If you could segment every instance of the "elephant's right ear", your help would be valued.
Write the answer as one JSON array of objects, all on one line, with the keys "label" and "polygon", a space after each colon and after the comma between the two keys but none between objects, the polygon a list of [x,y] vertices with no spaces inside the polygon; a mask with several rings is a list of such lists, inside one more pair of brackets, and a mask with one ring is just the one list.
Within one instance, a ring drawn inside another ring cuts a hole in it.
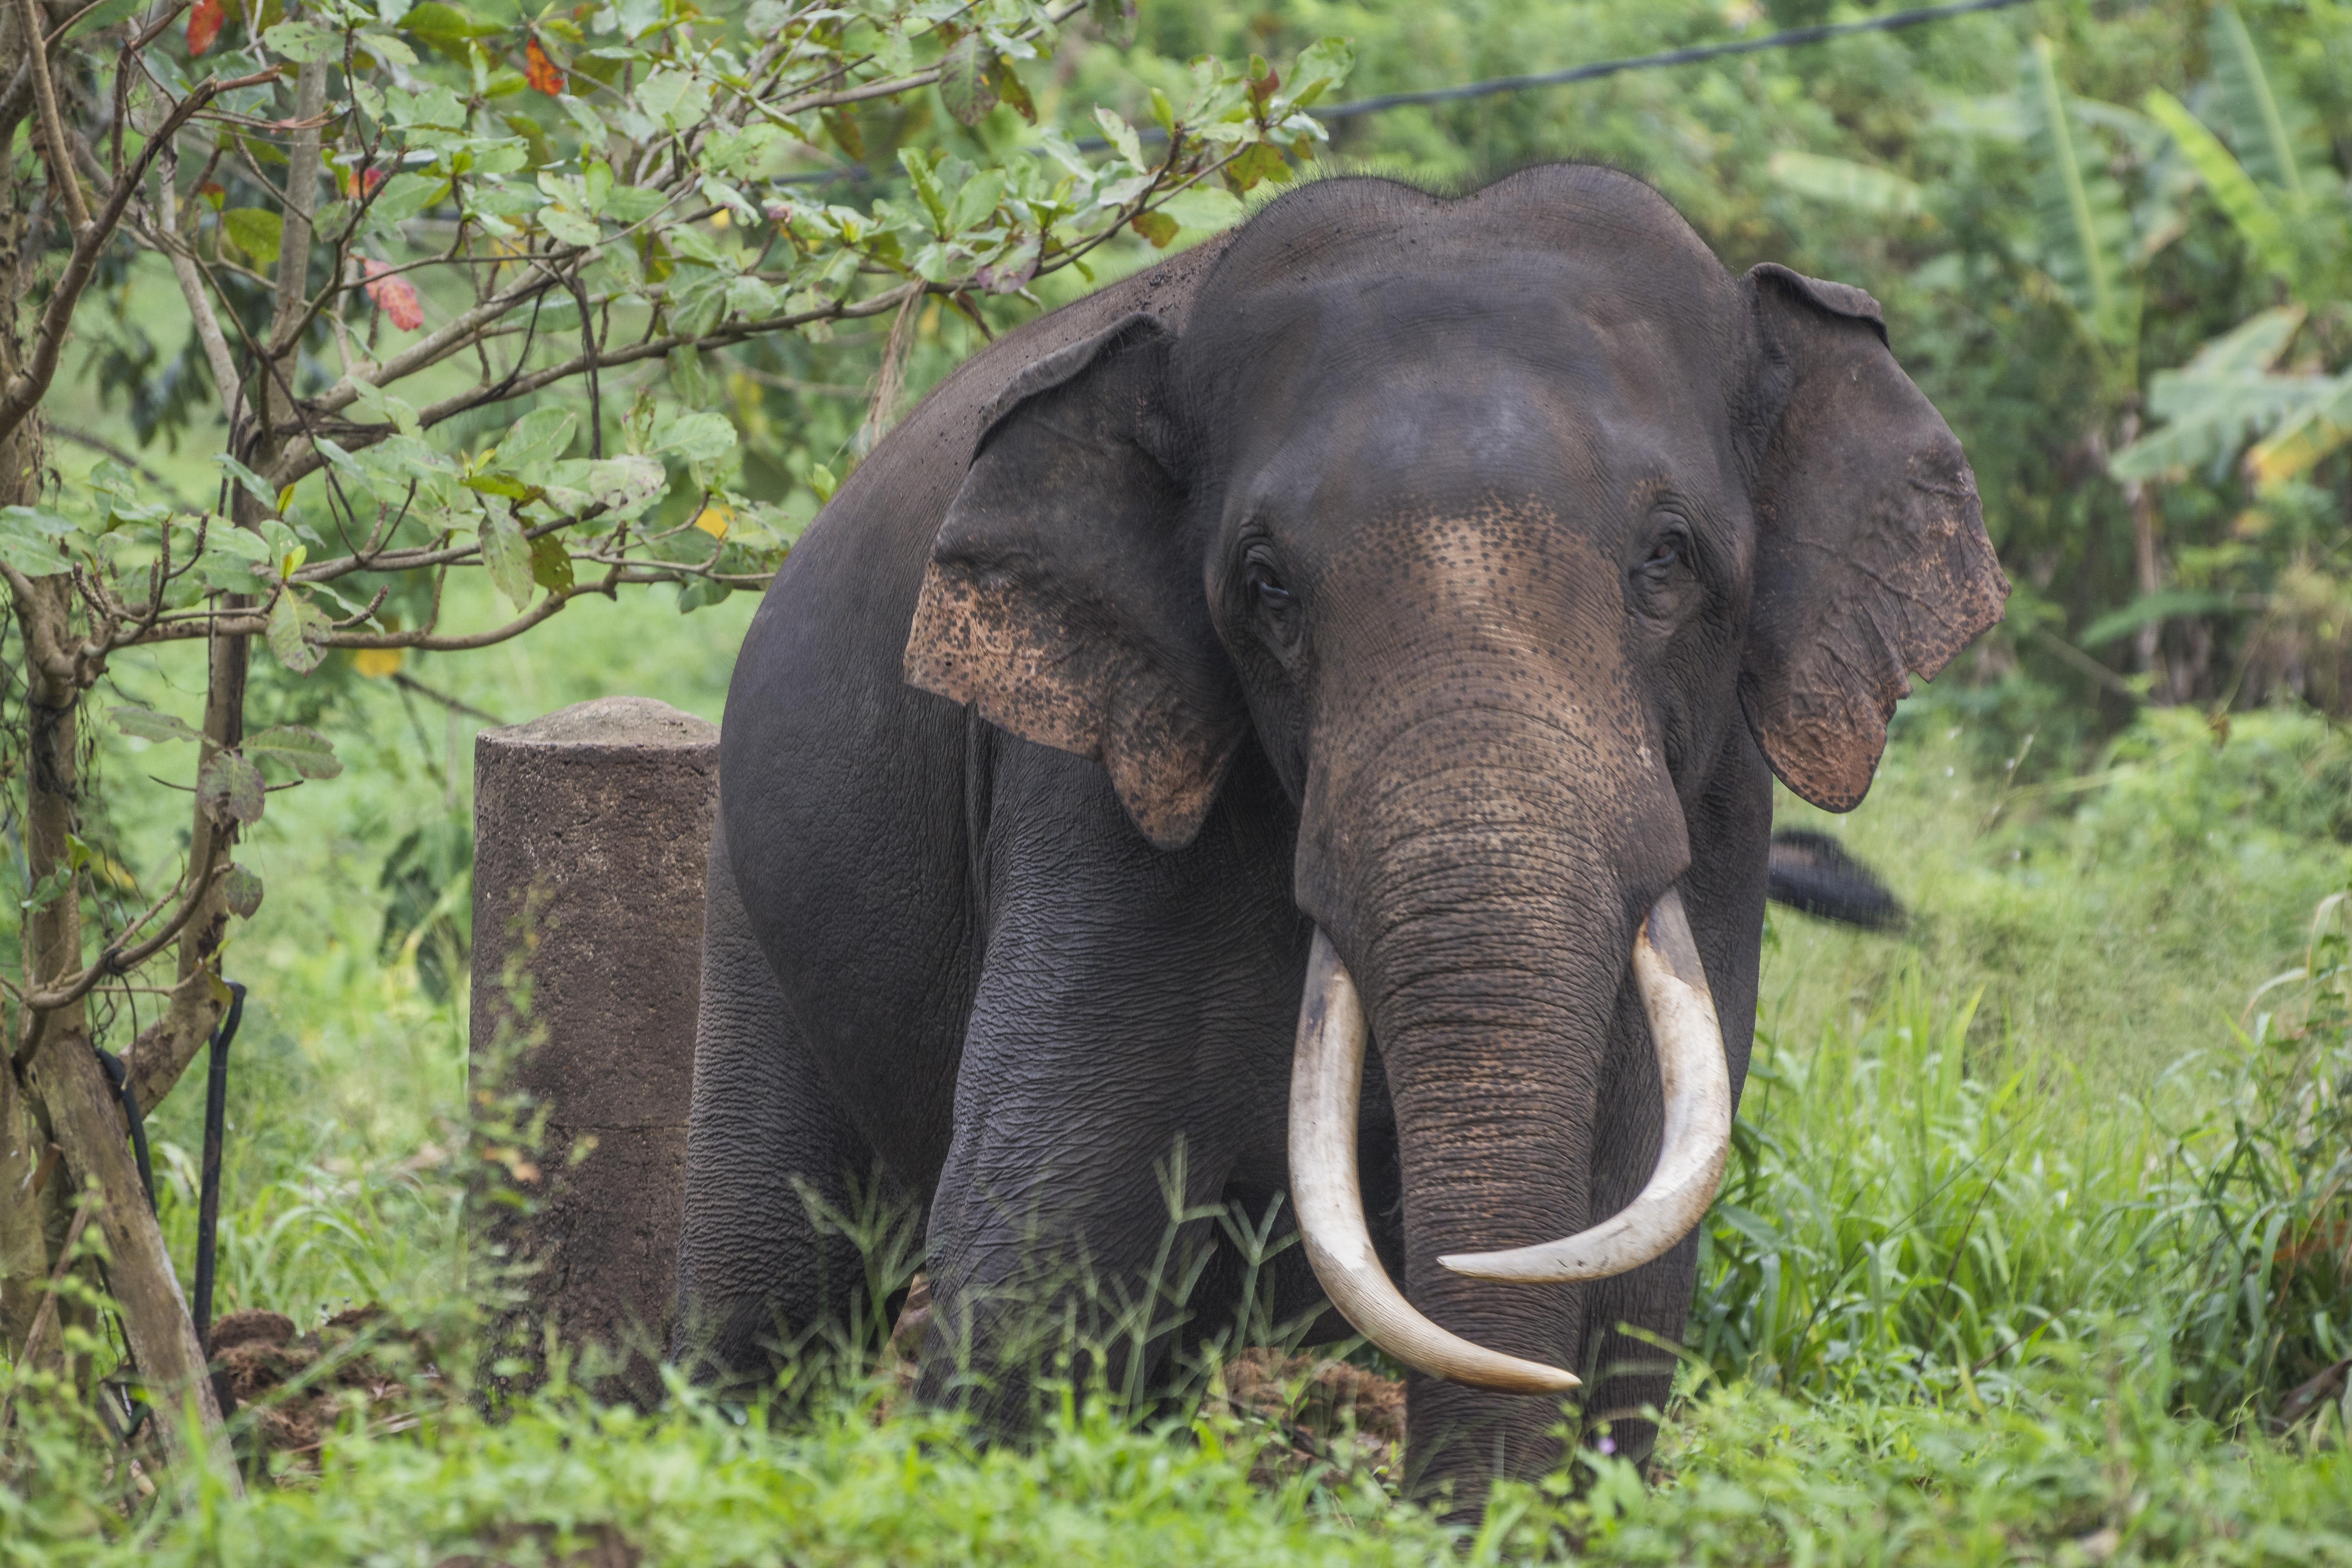
[{"label": "elephant's right ear", "polygon": [[1026,367],[982,415],[974,460],[939,531],[905,650],[904,678],[917,687],[975,706],[982,716],[1015,735],[1101,761],[1136,826],[1160,848],[1181,847],[1195,837],[1246,726],[1246,710],[1210,618],[1200,570],[1181,539],[1181,490],[1154,449],[1172,336],[1156,317],[1137,312]]},{"label": "elephant's right ear", "polygon": [[1755,446],[1756,573],[1738,691],[1753,734],[1773,772],[1799,795],[1828,810],[1847,811],[1859,803],[1870,784],[1896,701],[1909,691],[1909,671],[1932,679],[1973,637],[1999,619],[2009,587],[1986,533],[1973,477],[1956,437],[1891,355],[1880,308],[1864,290],[1764,264],[1743,279],[1755,332],[1755,372],[1747,398]]}]

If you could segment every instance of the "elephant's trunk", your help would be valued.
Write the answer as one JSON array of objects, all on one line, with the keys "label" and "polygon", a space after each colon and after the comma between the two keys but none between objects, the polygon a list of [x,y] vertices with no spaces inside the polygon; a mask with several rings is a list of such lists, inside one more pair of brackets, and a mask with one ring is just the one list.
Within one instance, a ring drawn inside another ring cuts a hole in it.
[{"label": "elephant's trunk", "polygon": [[[1294,1198],[1305,1247],[1328,1295],[1343,1316],[1389,1355],[1432,1376],[1505,1393],[1538,1394],[1571,1391],[1581,1381],[1569,1372],[1484,1348],[1435,1325],[1412,1307],[1390,1280],[1371,1245],[1356,1165],[1356,1121],[1369,1029],[1354,984],[1327,937],[1318,931],[1302,1001],[1290,1107],[1290,1157]],[[1664,1134],[1655,1173],[1633,1203],[1602,1224],[1550,1243],[1501,1251],[1442,1257],[1443,1266],[1474,1279],[1533,1283],[1593,1279],[1628,1271],[1668,1250],[1699,1220],[1717,1189],[1729,1146],[1729,1079],[1718,1022],[1677,893],[1669,889],[1657,901],[1634,940],[1633,963],[1664,1086]]]},{"label": "elephant's trunk", "polygon": [[[1408,679],[1371,694],[1319,734],[1302,805],[1298,883],[1302,906],[1324,933],[1303,1005],[1292,1104],[1292,1175],[1303,1236],[1326,1290],[1349,1321],[1406,1364],[1470,1386],[1529,1393],[1564,1390],[1582,1334],[1580,1282],[1626,1272],[1663,1254],[1686,1235],[1714,1194],[1727,1145],[1730,1099],[1720,1033],[1675,886],[1689,861],[1685,819],[1655,732],[1610,645],[1575,625],[1555,641],[1516,640],[1492,614],[1469,620],[1474,637],[1431,637]],[[1381,1044],[1402,1165],[1407,1304],[1372,1255],[1352,1173],[1356,1089],[1366,1026]],[[1596,1124],[1616,1037],[1635,1028],[1634,1000],[1647,1016],[1666,1094],[1662,1143],[1628,1126]],[[1660,1149],[1652,1182],[1619,1215],[1593,1214],[1594,1189],[1619,1190],[1613,1161],[1643,1157]]]}]

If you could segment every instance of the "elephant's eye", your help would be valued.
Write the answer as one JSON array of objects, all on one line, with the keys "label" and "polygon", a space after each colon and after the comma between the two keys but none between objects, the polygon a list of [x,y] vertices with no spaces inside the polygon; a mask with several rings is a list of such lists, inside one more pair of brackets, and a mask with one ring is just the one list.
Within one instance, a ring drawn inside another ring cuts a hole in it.
[{"label": "elephant's eye", "polygon": [[1638,570],[1641,579],[1654,588],[1664,585],[1673,575],[1678,563],[1686,558],[1687,540],[1679,528],[1672,528],[1656,534]]},{"label": "elephant's eye", "polygon": [[1283,583],[1268,552],[1254,549],[1245,556],[1243,565],[1244,583],[1254,599],[1266,634],[1286,654],[1297,642],[1301,615],[1297,596]]}]

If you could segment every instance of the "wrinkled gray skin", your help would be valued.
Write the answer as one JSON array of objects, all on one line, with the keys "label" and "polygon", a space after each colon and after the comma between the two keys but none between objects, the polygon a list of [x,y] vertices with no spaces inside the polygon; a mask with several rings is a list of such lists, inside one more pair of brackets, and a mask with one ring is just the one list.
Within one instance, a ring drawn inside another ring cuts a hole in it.
[{"label": "wrinkled gray skin", "polygon": [[[1185,1202],[1265,1204],[1286,1186],[1286,1085],[1311,926],[1324,928],[1361,987],[1375,1039],[1360,1137],[1371,1229],[1419,1310],[1475,1342],[1585,1373],[1588,1412],[1627,1412],[1666,1390],[1664,1357],[1616,1328],[1678,1338],[1694,1283],[1695,1238],[1629,1275],[1590,1285],[1481,1284],[1441,1269],[1438,1255],[1546,1242],[1605,1218],[1643,1185],[1658,1153],[1662,1090],[1628,959],[1635,921],[1679,881],[1718,1007],[1736,1093],[1750,1048],[1773,771],[1808,799],[1844,810],[1866,789],[1906,669],[1932,674],[1998,614],[2004,593],[1958,443],[1893,360],[1867,295],[1768,267],[1735,279],[1661,197],[1609,170],[1560,164],[1448,200],[1381,180],[1330,181],[1284,196],[1223,245],[1181,256],[1012,334],[963,367],[881,444],[807,533],[756,616],[727,703],[680,1277],[688,1351],[722,1373],[759,1371],[776,1342],[842,1309],[856,1260],[810,1226],[795,1177],[839,1203],[877,1164],[927,1211],[936,1304],[922,1387],[950,1395],[961,1329],[986,1370],[1012,1342],[992,1302],[1080,1254],[1111,1296],[1159,1256],[1169,1213],[1158,1171],[1181,1139]],[[1557,1459],[1558,1404],[1414,1378],[1409,1392],[1412,1460],[1471,1508],[1493,1474],[1530,1475]],[[1192,1221],[1185,1245],[1220,1247],[1193,1296],[1205,1322],[1229,1308],[1240,1270],[1210,1221]],[[1273,1282],[1284,1313],[1318,1299],[1296,1247]]]}]

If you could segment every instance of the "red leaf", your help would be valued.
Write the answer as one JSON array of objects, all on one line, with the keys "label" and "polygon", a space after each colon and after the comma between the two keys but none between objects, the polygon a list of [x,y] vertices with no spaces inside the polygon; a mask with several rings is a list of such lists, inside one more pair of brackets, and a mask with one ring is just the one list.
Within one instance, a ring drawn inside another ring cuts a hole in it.
[{"label": "red leaf", "polygon": [[187,18],[186,34],[187,51],[191,58],[202,56],[213,45],[227,17],[226,0],[195,0]]},{"label": "red leaf", "polygon": [[347,171],[344,177],[344,194],[347,199],[357,200],[367,195],[372,195],[383,182],[386,177],[385,172],[380,168],[367,167]]},{"label": "red leaf", "polygon": [[412,284],[404,277],[389,274],[393,271],[387,264],[370,258],[364,262],[369,279],[364,286],[366,294],[383,311],[397,330],[414,331],[422,325],[423,316],[417,295]]},{"label": "red leaf", "polygon": [[566,79],[563,72],[555,66],[537,38],[533,37],[528,40],[526,47],[526,78],[530,87],[549,96],[560,96],[566,91]]}]

